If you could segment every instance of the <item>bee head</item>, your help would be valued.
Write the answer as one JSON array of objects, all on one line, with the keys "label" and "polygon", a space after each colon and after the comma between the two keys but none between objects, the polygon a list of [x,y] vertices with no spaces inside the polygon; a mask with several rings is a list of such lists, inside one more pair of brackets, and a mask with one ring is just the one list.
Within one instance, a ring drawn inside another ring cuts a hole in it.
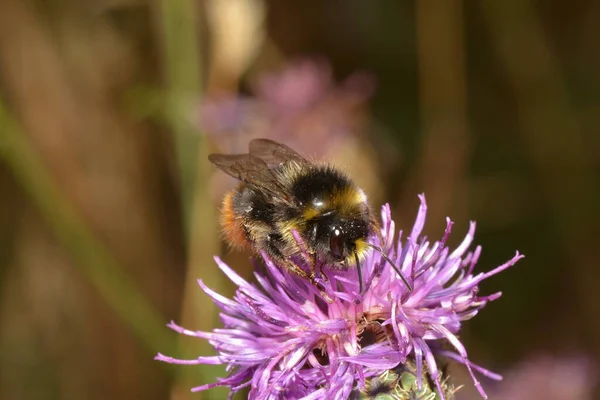
[{"label": "bee head", "polygon": [[362,256],[366,247],[366,240],[371,230],[370,222],[370,212],[364,192],[354,184],[349,178],[339,171],[328,166],[317,165],[311,168],[309,172],[296,176],[292,186],[291,191],[300,211],[299,224],[306,235],[312,251],[317,255],[319,260],[331,265],[348,267],[355,264],[356,260],[355,252]]},{"label": "bee head", "polygon": [[315,247],[318,251],[325,262],[329,264],[354,263],[354,254],[365,240],[369,234],[369,225],[367,221],[361,218],[349,219],[341,218],[335,213],[322,215],[317,225],[315,225],[314,236]]},{"label": "bee head", "polygon": [[339,261],[341,261],[347,258],[348,250],[349,250],[347,244],[344,239],[344,232],[340,226],[333,226],[330,235],[329,240],[330,252],[332,257]]}]

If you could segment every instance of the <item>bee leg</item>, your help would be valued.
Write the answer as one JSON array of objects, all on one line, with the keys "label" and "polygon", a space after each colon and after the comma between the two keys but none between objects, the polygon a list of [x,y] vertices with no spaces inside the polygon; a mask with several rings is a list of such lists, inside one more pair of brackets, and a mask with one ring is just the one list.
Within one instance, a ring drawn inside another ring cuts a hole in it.
[{"label": "bee leg", "polygon": [[280,249],[281,243],[281,235],[270,234],[265,237],[265,240],[261,242],[262,247],[263,247],[272,260],[276,261],[276,263],[285,267],[289,271],[299,276],[304,279],[310,280],[310,275],[305,270],[300,267],[295,263],[288,258],[284,256]]},{"label": "bee leg", "polygon": [[318,264],[315,254],[312,254],[311,262],[312,270],[312,274],[315,278],[318,275],[321,280],[326,283],[329,282],[328,276],[323,272],[323,264]]},{"label": "bee leg", "polygon": [[333,303],[333,301],[329,295],[326,292],[322,282],[329,282],[327,277],[320,269],[317,278],[317,259],[315,253],[306,253],[309,259],[305,261],[307,261],[310,266],[310,274],[296,266],[296,268],[300,269],[312,285],[316,287],[320,292],[322,297],[329,303]]},{"label": "bee leg", "polygon": [[315,281],[311,283],[319,290],[319,291],[321,295],[325,301],[331,304],[334,302],[332,298],[328,295],[323,286],[318,283],[318,282]]},{"label": "bee leg", "polygon": [[311,265],[311,272],[309,273],[292,261],[284,256],[281,252],[271,241],[267,241],[264,247],[269,256],[280,264],[284,266],[287,270],[308,281],[319,290],[322,296],[327,302],[332,303],[333,301],[327,294],[322,284],[316,279],[314,264],[311,259],[308,264]]},{"label": "bee leg", "polygon": [[332,303],[334,302],[326,292],[324,287],[317,279],[324,283],[328,283],[329,279],[327,275],[322,271],[323,264],[319,265],[317,261],[316,254],[311,253],[309,263],[311,266],[311,273],[309,278],[312,284],[319,289],[320,293],[327,302]]},{"label": "bee leg", "polygon": [[318,289],[322,297],[329,303],[333,303],[333,299],[326,293],[325,289],[322,284],[317,278],[314,269],[312,270],[310,274],[303,269],[298,266],[294,263],[290,261],[285,260],[284,262],[286,267],[289,271],[294,273],[302,278],[307,280],[314,286]]},{"label": "bee leg", "polygon": [[316,280],[317,276],[325,282],[328,282],[328,277],[323,273],[321,268],[319,268],[319,267],[315,253],[308,253],[306,258],[311,270],[310,276],[311,280]]},{"label": "bee leg", "polygon": [[330,282],[329,281],[329,280],[328,276],[324,273],[322,269],[320,269],[319,272],[320,278],[326,283]]},{"label": "bee leg", "polygon": [[312,282],[313,278],[313,274],[308,273],[293,262],[286,260],[284,260],[285,265],[288,270],[299,276],[304,279],[306,279]]}]

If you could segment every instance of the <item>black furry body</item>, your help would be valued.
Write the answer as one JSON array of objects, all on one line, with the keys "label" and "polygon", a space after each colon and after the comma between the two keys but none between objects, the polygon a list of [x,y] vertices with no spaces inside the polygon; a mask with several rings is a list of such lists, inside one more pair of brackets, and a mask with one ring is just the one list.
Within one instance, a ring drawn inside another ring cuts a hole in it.
[{"label": "black furry body", "polygon": [[[223,171],[239,180],[240,184],[225,197],[221,217],[222,226],[226,240],[235,247],[246,247],[256,252],[265,251],[272,260],[301,276],[314,280],[317,263],[340,269],[347,269],[353,266],[358,266],[368,251],[367,238],[376,231],[377,224],[374,219],[365,194],[352,180],[339,170],[328,165],[310,162],[285,145],[266,139],[255,139],[249,143],[249,153],[236,155],[212,154],[208,159]],[[292,261],[297,256],[303,256],[310,266],[310,274]],[[300,236],[300,242],[294,236],[294,231]]]},{"label": "black furry body", "polygon": [[[356,202],[358,188],[342,173],[328,166],[314,165],[297,165],[286,164],[273,170],[274,175],[281,175],[280,180],[286,184],[280,198],[274,198],[251,185],[242,184],[236,189],[232,199],[233,212],[239,220],[239,225],[243,227],[245,237],[252,247],[266,251],[272,258],[279,260],[296,255],[301,251],[292,236],[292,229],[297,231],[310,253],[323,263],[339,267],[342,262],[349,266],[354,264],[353,251],[357,240],[365,240],[371,231],[371,212],[366,202]],[[342,253],[332,254],[330,236],[335,229],[339,229],[343,234]]]}]

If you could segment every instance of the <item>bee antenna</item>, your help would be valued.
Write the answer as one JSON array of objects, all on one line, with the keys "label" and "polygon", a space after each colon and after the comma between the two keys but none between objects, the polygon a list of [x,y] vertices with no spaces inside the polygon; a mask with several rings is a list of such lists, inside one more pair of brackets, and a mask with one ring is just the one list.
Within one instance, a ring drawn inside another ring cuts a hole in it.
[{"label": "bee antenna", "polygon": [[352,253],[354,253],[354,258],[356,263],[358,275],[359,287],[359,293],[361,294],[364,292],[363,291],[362,271],[359,258],[357,253],[356,250]]},{"label": "bee antenna", "polygon": [[383,250],[382,248],[376,245],[369,243],[367,243],[369,246],[378,251],[381,255],[392,267],[397,273],[400,277],[403,282],[409,290],[410,292],[414,291],[412,286],[404,275],[395,264],[388,256]]}]

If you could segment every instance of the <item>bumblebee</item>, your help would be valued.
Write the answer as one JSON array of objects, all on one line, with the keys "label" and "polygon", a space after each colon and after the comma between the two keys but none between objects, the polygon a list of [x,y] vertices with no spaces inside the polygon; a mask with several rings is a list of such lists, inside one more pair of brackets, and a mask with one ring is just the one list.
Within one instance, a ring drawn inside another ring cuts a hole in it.
[{"label": "bumblebee", "polygon": [[[248,249],[255,252],[263,251],[275,262],[316,285],[317,263],[336,269],[357,268],[360,292],[364,291],[360,264],[371,247],[376,249],[397,271],[408,288],[412,290],[406,279],[381,248],[368,242],[368,238],[380,230],[364,193],[347,175],[332,166],[310,162],[292,149],[280,143],[267,139],[255,139],[249,142],[249,154],[211,154],[208,159],[219,169],[240,181],[239,185],[225,196],[221,212],[221,224],[226,241],[233,247]],[[307,272],[293,261],[296,257],[303,257],[312,268]]]}]

